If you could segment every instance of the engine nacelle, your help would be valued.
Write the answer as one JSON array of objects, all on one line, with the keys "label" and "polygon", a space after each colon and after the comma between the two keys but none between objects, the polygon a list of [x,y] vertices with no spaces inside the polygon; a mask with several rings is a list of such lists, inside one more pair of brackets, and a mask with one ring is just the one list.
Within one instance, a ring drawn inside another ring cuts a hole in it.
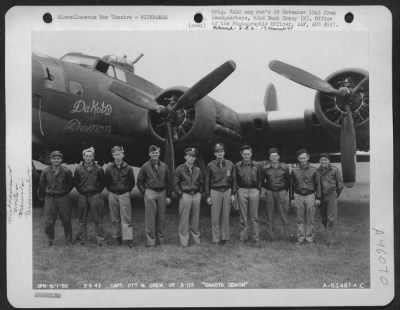
[{"label": "engine nacelle", "polygon": [[[216,124],[216,109],[211,98],[205,97],[188,109],[184,108],[177,110],[171,120],[171,125],[173,140],[176,142],[182,142],[195,141],[199,143],[205,143],[213,135]],[[154,112],[149,112],[149,118],[150,130],[152,131],[153,135],[163,141],[166,137],[166,127],[162,116]],[[176,101],[189,88],[183,87],[175,87],[163,91],[156,99],[158,104],[166,106],[172,101]]]},{"label": "engine nacelle", "polygon": [[[341,98],[334,94],[325,93],[321,92],[317,92],[315,98],[315,112],[318,120],[323,128],[324,128],[335,138],[339,139],[342,121],[345,114],[344,102]],[[369,151],[369,85],[367,81],[360,88],[352,98],[351,103],[351,109],[356,132],[357,142],[357,150]],[[344,87],[352,89],[365,77],[368,76],[367,71],[356,68],[350,68],[335,72],[326,78],[327,82],[337,89]]]}]

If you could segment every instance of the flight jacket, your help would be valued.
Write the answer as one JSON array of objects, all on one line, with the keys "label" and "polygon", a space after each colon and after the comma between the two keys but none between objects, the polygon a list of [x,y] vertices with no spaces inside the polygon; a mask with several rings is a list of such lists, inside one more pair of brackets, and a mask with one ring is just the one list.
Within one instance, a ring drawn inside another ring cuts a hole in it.
[{"label": "flight jacket", "polygon": [[96,162],[90,170],[82,163],[82,164],[78,166],[75,170],[74,175],[74,180],[76,188],[80,194],[93,194],[102,192],[105,186],[104,177],[104,170]]},{"label": "flight jacket", "polygon": [[290,177],[290,199],[294,199],[294,193],[301,195],[307,195],[315,193],[315,199],[321,199],[321,186],[320,177],[317,169],[309,164],[305,165],[307,166],[302,167],[300,166],[292,169]]},{"label": "flight jacket", "polygon": [[120,195],[129,192],[131,192],[135,185],[134,173],[131,166],[124,161],[121,164],[119,169],[115,163],[109,165],[106,169],[105,174],[105,185],[108,191],[115,194]]},{"label": "flight jacket", "polygon": [[203,177],[200,167],[193,165],[191,173],[189,168],[186,164],[182,164],[176,168],[175,172],[174,183],[174,190],[179,197],[181,197],[183,193],[190,193],[190,194],[199,192],[202,193],[203,191]]},{"label": "flight jacket", "polygon": [[[234,186],[236,179],[236,170],[233,163],[229,160],[223,159],[220,164],[217,160],[213,160],[207,165],[205,185],[205,191],[207,196],[209,198],[211,189],[222,189],[226,190],[230,189],[234,190]],[[234,194],[234,192],[231,193]]]},{"label": "flight jacket", "polygon": [[59,166],[58,170],[53,171],[51,166],[43,170],[40,177],[38,191],[38,195],[40,199],[43,199],[45,195],[56,196],[62,196],[67,194],[71,191],[74,186],[74,183],[72,173],[68,168],[63,166]]}]

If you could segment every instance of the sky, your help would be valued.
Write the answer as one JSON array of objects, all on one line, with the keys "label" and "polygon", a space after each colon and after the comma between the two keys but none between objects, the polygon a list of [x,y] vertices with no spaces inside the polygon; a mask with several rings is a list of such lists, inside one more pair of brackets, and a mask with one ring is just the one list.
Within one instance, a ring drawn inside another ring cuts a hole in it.
[{"label": "sky", "polygon": [[126,54],[133,61],[141,52],[145,55],[135,66],[135,73],[163,88],[175,86],[190,86],[227,60],[235,61],[237,68],[225,81],[208,95],[241,113],[264,111],[263,100],[267,85],[272,82],[276,88],[280,110],[300,110],[314,107],[315,91],[288,80],[269,69],[267,64],[272,60],[279,60],[301,68],[324,79],[333,72],[345,68],[361,68],[368,70],[368,32],[332,31],[246,31],[91,31],[47,31],[32,33],[32,50],[56,57],[60,57],[69,52],[79,52],[101,57],[110,54],[122,56]]}]

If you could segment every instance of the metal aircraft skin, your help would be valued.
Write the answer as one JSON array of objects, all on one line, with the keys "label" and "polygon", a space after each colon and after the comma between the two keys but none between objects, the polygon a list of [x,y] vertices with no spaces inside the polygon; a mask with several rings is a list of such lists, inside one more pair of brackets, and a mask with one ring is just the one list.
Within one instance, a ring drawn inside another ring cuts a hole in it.
[{"label": "metal aircraft skin", "polygon": [[110,148],[116,145],[123,145],[127,160],[131,165],[140,166],[148,159],[147,149],[150,144],[160,144],[165,161],[173,168],[176,162],[183,161],[183,149],[190,146],[197,147],[202,155],[201,162],[206,162],[213,158],[212,144],[219,141],[225,144],[227,158],[235,161],[240,159],[239,148],[244,143],[252,145],[256,159],[265,159],[267,148],[275,146],[281,149],[283,160],[295,160],[295,151],[301,147],[307,147],[313,156],[321,152],[341,153],[342,168],[345,181],[349,187],[355,182],[355,164],[356,150],[369,152],[369,98],[368,73],[361,69],[343,69],[332,74],[323,80],[305,71],[279,61],[270,61],[270,69],[298,83],[316,90],[315,108],[302,111],[279,111],[275,88],[271,83],[267,88],[264,100],[265,112],[249,113],[238,113],[207,95],[235,70],[235,63],[229,60],[189,88],[180,86],[163,89],[135,74],[134,63],[125,58],[109,55],[102,58],[78,53],[68,53],[60,59],[32,53],[32,158],[44,162],[51,150],[58,149],[64,153],[64,162],[77,163],[82,160],[81,149],[91,146],[96,148],[96,160],[103,162],[111,161]]}]

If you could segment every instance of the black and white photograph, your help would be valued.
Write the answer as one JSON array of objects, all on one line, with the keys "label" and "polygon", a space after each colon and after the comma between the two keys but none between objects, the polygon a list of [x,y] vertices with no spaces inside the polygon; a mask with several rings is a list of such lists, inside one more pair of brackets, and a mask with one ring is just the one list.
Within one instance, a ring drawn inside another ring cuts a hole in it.
[{"label": "black and white photograph", "polygon": [[[188,8],[182,16],[192,16],[189,29],[157,26],[129,27],[129,15],[137,19],[135,10],[109,9],[109,25],[90,9],[68,10],[54,9],[48,28],[44,15],[39,28],[31,27],[20,64],[31,74],[22,80],[24,104],[12,97],[7,103],[7,120],[17,118],[22,109],[28,108],[27,116],[7,129],[7,207],[8,239],[22,220],[24,237],[30,239],[21,254],[8,242],[8,251],[20,258],[7,258],[15,275],[22,261],[30,274],[23,276],[31,297],[41,306],[75,306],[226,305],[294,305],[289,298],[301,299],[296,305],[320,305],[322,298],[329,298],[331,305],[356,305],[364,302],[348,300],[351,296],[365,296],[376,287],[393,287],[392,202],[381,200],[376,192],[392,182],[391,170],[376,170],[385,163],[392,165],[391,155],[377,159],[383,148],[391,150],[391,118],[382,123],[382,117],[391,117],[390,95],[379,101],[382,88],[391,89],[384,70],[388,63],[378,63],[382,52],[373,44],[380,39],[367,25],[356,22],[360,14],[385,16],[385,9],[353,11],[355,27],[350,29],[349,20],[335,17],[346,9],[312,8],[303,12],[298,8],[263,8],[265,30],[250,25],[229,28],[221,20],[228,16],[257,15],[254,7],[225,9],[207,8],[204,22],[201,9]],[[337,29],[298,29],[301,16],[310,16],[311,20],[337,22]],[[20,143],[24,144],[23,164],[19,166],[10,149]],[[214,19],[223,25],[204,30],[191,25],[211,23]],[[310,293],[321,294],[315,300],[300,296]],[[11,130],[24,136],[22,140],[12,139]],[[164,304],[159,299],[166,294],[175,295]],[[125,296],[124,302],[112,301],[113,296]],[[296,24],[292,28],[285,26],[285,19]],[[287,300],[276,301],[273,296],[284,296]],[[147,300],[135,301],[133,296],[141,296]],[[18,64],[17,56],[5,53]],[[211,301],[220,293],[222,300]]]}]

